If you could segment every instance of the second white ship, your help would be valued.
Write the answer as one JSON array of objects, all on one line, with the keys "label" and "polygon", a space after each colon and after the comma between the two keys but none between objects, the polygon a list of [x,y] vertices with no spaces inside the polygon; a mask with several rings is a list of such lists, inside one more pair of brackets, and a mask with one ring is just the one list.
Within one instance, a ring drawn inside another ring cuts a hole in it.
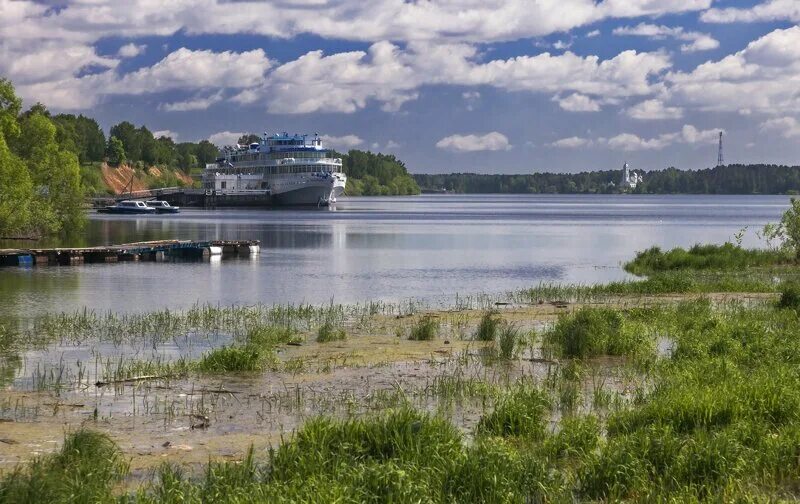
[{"label": "second white ship", "polygon": [[239,197],[249,200],[262,195],[276,205],[314,205],[319,206],[332,204],[344,192],[347,178],[342,169],[342,158],[333,157],[333,152],[323,147],[320,137],[315,134],[310,140],[308,135],[291,135],[284,133],[270,135],[264,134],[260,141],[246,145],[228,146],[222,149],[216,162],[207,165],[203,178],[203,186],[206,191],[230,200]]}]

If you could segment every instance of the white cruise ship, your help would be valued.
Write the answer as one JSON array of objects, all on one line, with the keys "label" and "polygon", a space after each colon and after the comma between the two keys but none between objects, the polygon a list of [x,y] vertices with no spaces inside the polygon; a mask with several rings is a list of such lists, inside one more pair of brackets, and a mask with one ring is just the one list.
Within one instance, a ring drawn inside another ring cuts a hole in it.
[{"label": "white cruise ship", "polygon": [[316,134],[310,140],[308,135],[291,135],[284,133],[269,135],[265,133],[260,142],[244,146],[240,145],[224,147],[215,163],[207,165],[203,178],[204,189],[228,200],[242,199],[251,200],[260,195],[277,205],[327,205],[335,202],[345,189],[347,176],[342,172],[342,159],[332,157],[332,152],[323,147],[320,137]]}]

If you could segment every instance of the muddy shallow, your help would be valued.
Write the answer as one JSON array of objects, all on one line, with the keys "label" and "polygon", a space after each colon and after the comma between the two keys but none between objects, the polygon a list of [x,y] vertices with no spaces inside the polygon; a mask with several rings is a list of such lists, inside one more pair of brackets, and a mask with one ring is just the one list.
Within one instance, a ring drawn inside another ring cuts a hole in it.
[{"label": "muddy shallow", "polygon": [[[211,375],[192,374],[179,378],[156,378],[97,386],[104,363],[127,357],[162,359],[194,358],[210,348],[226,344],[231,340],[225,337],[176,340],[155,347],[104,344],[58,345],[22,353],[0,392],[0,473],[38,454],[57,450],[66,432],[84,425],[109,433],[131,459],[133,479],[144,478],[150,469],[167,460],[197,469],[211,459],[237,459],[244,456],[251,444],[258,453],[278,444],[309,417],[322,414],[344,417],[378,411],[405,401],[447,416],[468,434],[494,399],[491,390],[499,390],[521,378],[545,382],[559,372],[560,363],[541,354],[533,335],[551,323],[559,314],[574,309],[579,305],[556,304],[500,306],[502,318],[514,324],[527,338],[512,361],[497,360],[493,344],[470,341],[483,310],[459,310],[430,312],[442,322],[438,338],[432,341],[408,341],[404,333],[419,315],[407,317],[373,316],[368,324],[351,325],[346,341],[319,344],[310,332],[301,346],[282,346],[278,354],[283,366],[281,371]],[[623,397],[629,393],[632,378],[621,359],[599,359],[582,375],[578,406],[590,404],[597,390]],[[638,300],[637,303],[675,301],[677,297]]]}]

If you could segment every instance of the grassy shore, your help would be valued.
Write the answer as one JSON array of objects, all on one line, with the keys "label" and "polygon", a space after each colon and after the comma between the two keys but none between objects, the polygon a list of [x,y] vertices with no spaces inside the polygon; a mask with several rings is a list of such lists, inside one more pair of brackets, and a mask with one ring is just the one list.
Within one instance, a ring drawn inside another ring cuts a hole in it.
[{"label": "grassy shore", "polygon": [[[152,461],[142,471],[141,440],[132,443],[117,419],[95,413],[95,421],[74,421],[59,451],[42,454],[4,473],[0,485],[1,502],[348,502],[507,502],[644,501],[707,502],[796,500],[800,461],[800,298],[794,262],[781,255],[762,255],[723,248],[641,253],[628,268],[651,274],[647,279],[596,286],[544,286],[440,310],[416,306],[198,308],[181,312],[120,316],[84,313],[46,317],[0,331],[0,343],[6,353],[90,341],[161,346],[178,338],[227,336],[210,350],[163,362],[164,369],[132,367],[116,379],[142,372],[152,378],[117,388],[120,397],[166,394],[171,379],[183,383],[182,394],[197,380],[212,380],[220,390],[188,419],[193,443],[234,442],[226,435],[236,414],[260,418],[250,443],[240,444],[231,458],[209,453],[211,461],[192,458],[189,452],[165,458],[175,444],[152,449]],[[168,427],[180,423],[181,414],[142,412],[141,430],[153,414]],[[268,425],[297,416],[296,426],[276,437]],[[284,389],[258,404],[266,385],[282,379]],[[6,424],[12,437],[19,422],[48,424],[40,415]],[[74,385],[60,391],[62,403],[77,398]],[[223,405],[225,390],[236,398]],[[46,387],[37,393],[54,396]]]}]

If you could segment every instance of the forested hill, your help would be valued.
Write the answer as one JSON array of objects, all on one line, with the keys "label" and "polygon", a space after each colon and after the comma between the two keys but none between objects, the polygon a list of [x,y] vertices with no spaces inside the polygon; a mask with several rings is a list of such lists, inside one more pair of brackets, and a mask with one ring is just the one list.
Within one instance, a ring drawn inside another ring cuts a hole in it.
[{"label": "forested hill", "polygon": [[[644,182],[631,192],[645,194],[798,194],[800,190],[800,166],[791,166],[756,164],[746,165],[736,164],[701,170],[679,170],[673,167],[644,173]],[[547,173],[537,173],[526,175],[487,175],[467,173],[458,173],[442,175],[416,174],[414,178],[423,190],[446,190],[461,193],[611,193],[621,192],[619,185],[622,170],[606,170],[571,174]]]},{"label": "forested hill", "polygon": [[348,177],[346,189],[346,194],[351,196],[366,195],[406,195],[419,194],[420,190],[415,180],[408,172],[403,162],[391,155],[354,150],[350,150],[347,154],[336,153],[335,157],[342,157],[343,169]]}]

